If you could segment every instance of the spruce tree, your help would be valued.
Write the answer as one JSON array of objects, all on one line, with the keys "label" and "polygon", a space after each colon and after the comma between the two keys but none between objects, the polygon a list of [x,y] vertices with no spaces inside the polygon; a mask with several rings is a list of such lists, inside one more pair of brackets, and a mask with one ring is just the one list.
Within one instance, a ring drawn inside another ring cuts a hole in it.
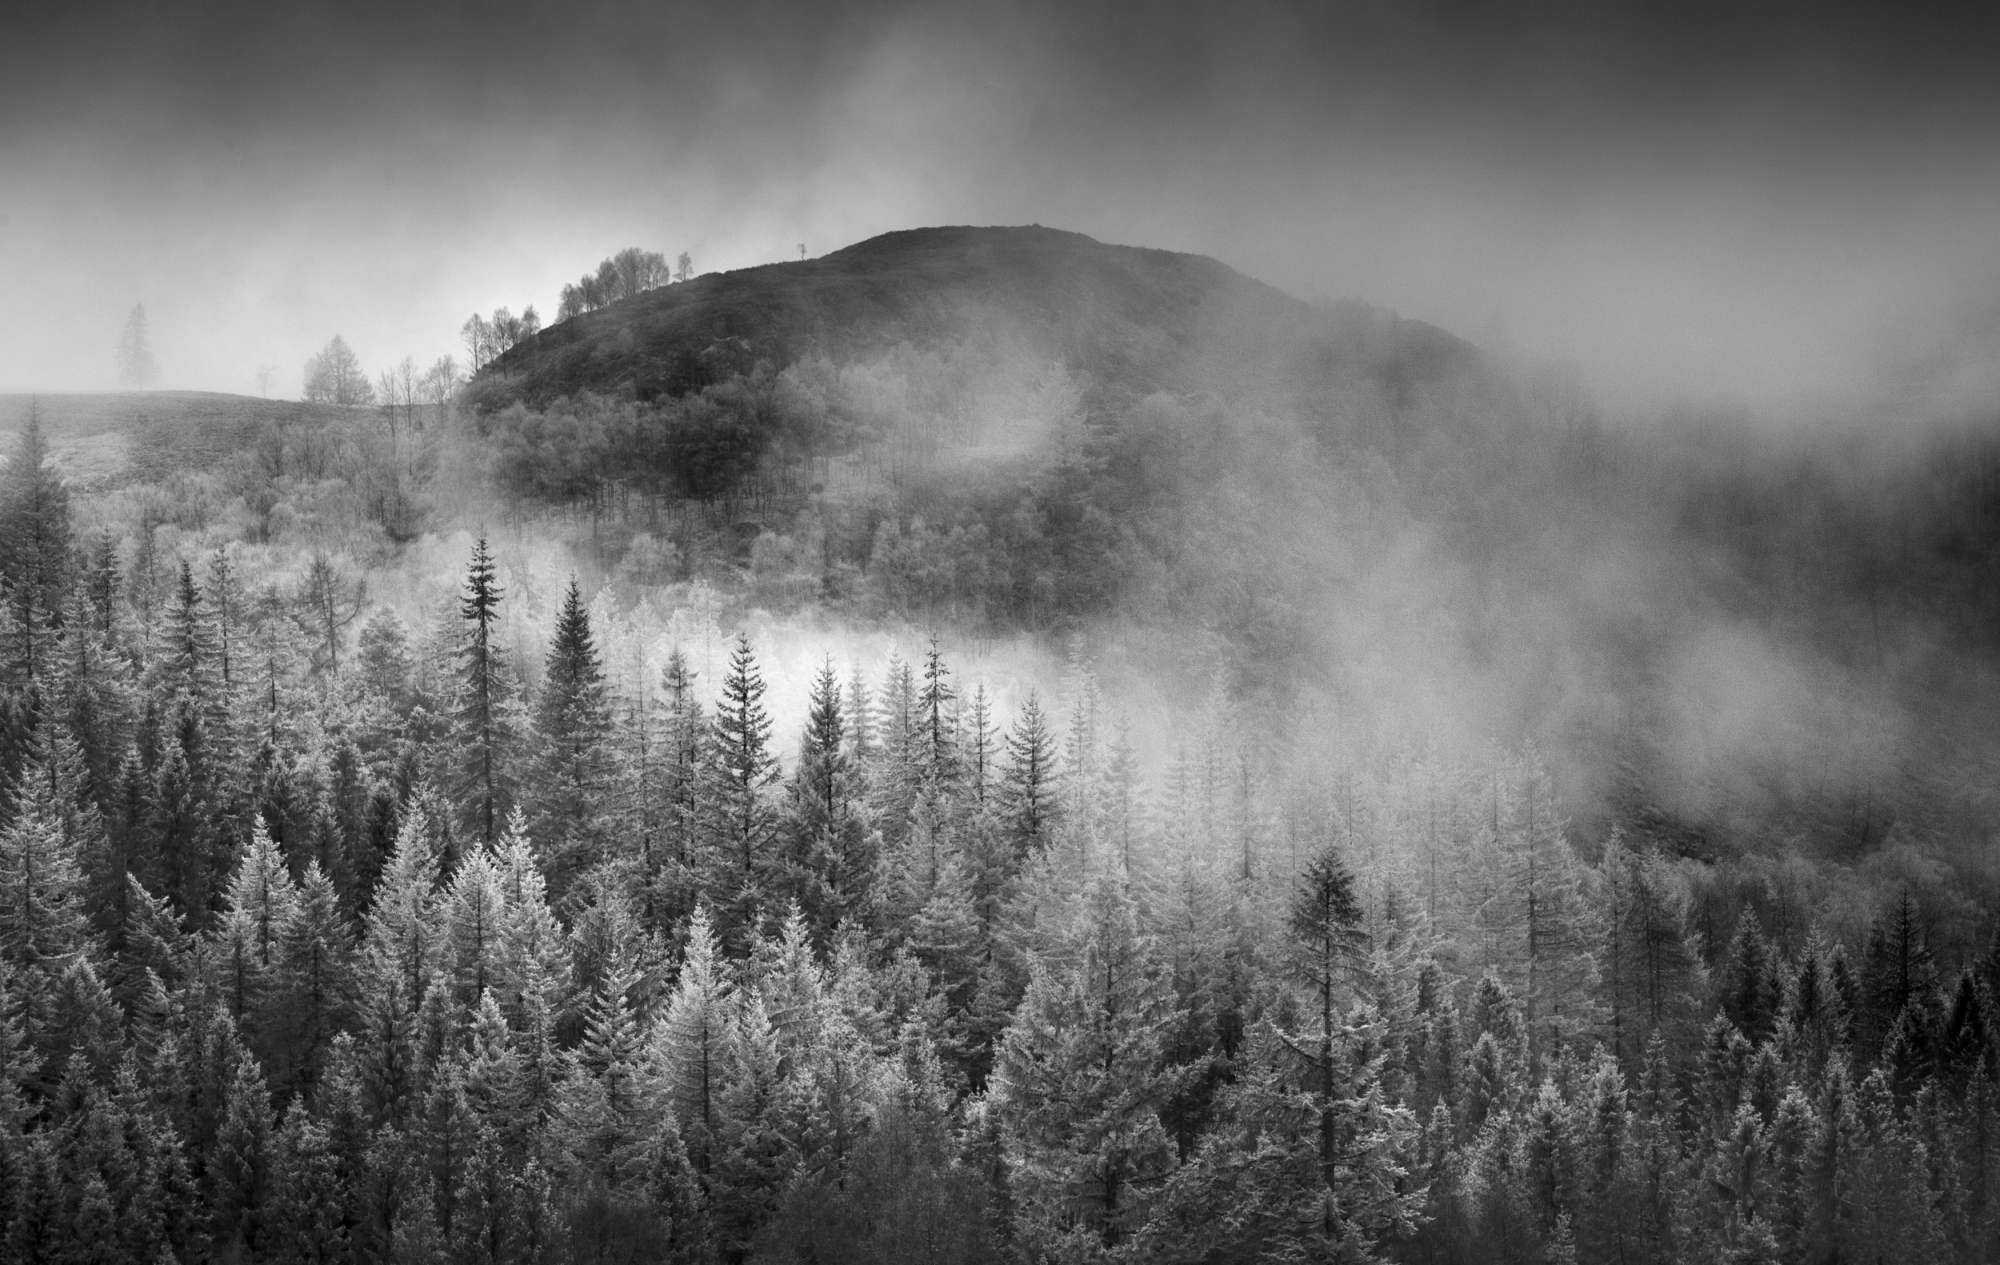
[{"label": "spruce tree", "polygon": [[757,908],[769,898],[764,881],[774,859],[769,855],[775,819],[767,791],[778,780],[778,771],[769,749],[771,723],[762,703],[765,688],[747,632],[739,633],[722,686],[712,727],[706,783],[711,875],[708,891],[728,913],[726,925],[732,929],[747,928]]},{"label": "spruce tree", "polygon": [[497,838],[512,799],[512,763],[515,733],[510,707],[514,690],[497,638],[498,608],[504,594],[484,536],[476,542],[459,608],[463,628],[458,650],[459,696],[456,725],[462,760],[458,789],[468,831],[489,847]]},{"label": "spruce tree", "polygon": [[545,661],[545,677],[535,716],[539,747],[534,792],[533,832],[553,858],[551,884],[559,901],[578,875],[603,859],[604,829],[612,771],[610,750],[611,724],[602,665],[576,579],[571,577]]},{"label": "spruce tree", "polygon": [[291,1056],[282,1062],[284,1084],[302,1093],[314,1086],[334,1035],[351,1024],[355,1000],[352,932],[334,886],[316,862],[309,864],[292,906],[280,927],[279,994],[275,1012],[281,1021]]},{"label": "spruce tree", "polygon": [[874,862],[864,847],[863,823],[858,811],[860,797],[846,733],[841,687],[828,658],[814,679],[798,758],[786,797],[785,887],[808,912],[816,928],[825,936],[835,926],[852,920],[866,900]]},{"label": "spruce tree", "polygon": [[653,917],[656,924],[671,926],[692,911],[703,872],[707,840],[702,815],[705,799],[704,776],[710,729],[695,691],[695,677],[681,648],[674,647],[662,672],[662,690],[667,707],[662,729],[662,776],[663,828],[668,854],[662,861],[659,882],[660,900]]},{"label": "spruce tree", "polygon": [[713,1166],[720,1109],[726,1043],[730,1032],[733,982],[704,907],[697,907],[690,921],[682,965],[659,1032],[667,1101],[696,1171],[705,1178]]},{"label": "spruce tree", "polygon": [[1319,1117],[1317,1133],[1323,1179],[1331,1190],[1339,1160],[1335,1055],[1336,1027],[1343,982],[1350,985],[1367,939],[1355,879],[1336,849],[1327,845],[1310,861],[1293,894],[1287,926],[1293,942],[1293,970],[1308,995],[1309,1012],[1318,1031],[1301,1033],[1292,1045],[1311,1064],[1308,1078]]},{"label": "spruce tree", "polygon": [[1024,861],[1048,848],[1060,817],[1059,790],[1054,740],[1036,694],[1031,690],[1006,740],[1007,762],[997,797],[1004,831],[1017,858]]},{"label": "spruce tree", "polygon": [[933,635],[926,650],[921,689],[917,697],[915,721],[919,729],[915,745],[916,773],[925,789],[942,799],[956,792],[961,771],[954,704],[959,696],[951,684],[951,673],[943,658],[937,638]]},{"label": "spruce tree", "polygon": [[975,685],[969,704],[969,713],[964,723],[963,747],[967,789],[976,811],[984,811],[997,781],[996,745],[999,736],[992,717],[991,704],[983,681]]},{"label": "spruce tree", "polygon": [[1151,1191],[1175,1168],[1175,1154],[1156,1112],[1175,1073],[1164,1065],[1160,1036],[1171,1022],[1171,995],[1148,940],[1139,929],[1136,910],[1120,885],[1100,877],[1085,896],[1072,934],[1050,961],[1039,963],[997,1051],[987,1102],[999,1124],[1012,1171],[1017,1223],[1027,1252],[1065,1257],[1079,1246],[1117,1250],[1143,1223]]},{"label": "spruce tree", "polygon": [[25,683],[44,671],[50,627],[60,621],[70,573],[71,524],[68,488],[61,475],[50,466],[37,408],[31,404],[14,453],[0,472],[0,588],[5,594],[16,632],[16,644],[8,648],[8,658],[17,683]]},{"label": "spruce tree", "polygon": [[41,970],[82,952],[89,946],[90,933],[85,904],[85,880],[72,844],[64,839],[61,823],[30,802],[0,834],[0,954],[19,968]]}]

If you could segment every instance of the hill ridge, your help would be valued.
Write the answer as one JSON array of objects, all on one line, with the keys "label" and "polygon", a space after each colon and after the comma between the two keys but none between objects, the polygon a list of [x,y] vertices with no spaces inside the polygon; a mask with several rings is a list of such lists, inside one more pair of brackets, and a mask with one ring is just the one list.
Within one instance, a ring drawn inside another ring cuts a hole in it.
[{"label": "hill ridge", "polygon": [[478,374],[473,403],[483,410],[589,392],[650,398],[688,394],[768,361],[777,368],[814,353],[849,358],[883,352],[900,344],[933,348],[1005,332],[1084,375],[1098,393],[1127,399],[1159,390],[1243,389],[1264,381],[1304,383],[1336,368],[1359,369],[1399,381],[1429,375],[1476,358],[1475,348],[1442,330],[1354,300],[1319,308],[1209,256],[1145,246],[1107,244],[1078,232],[1044,226],[944,226],[893,229],[814,258],[754,265],[652,290],[545,329],[495,359]]}]

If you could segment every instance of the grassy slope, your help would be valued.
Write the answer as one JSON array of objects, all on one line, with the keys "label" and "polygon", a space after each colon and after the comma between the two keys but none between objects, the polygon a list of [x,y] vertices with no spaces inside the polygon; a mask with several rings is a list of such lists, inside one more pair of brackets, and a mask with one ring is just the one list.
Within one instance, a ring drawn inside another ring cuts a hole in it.
[{"label": "grassy slope", "polygon": [[175,468],[215,466],[254,441],[265,423],[277,420],[335,421],[350,415],[349,409],[212,392],[155,391],[107,393],[0,394],[0,452],[10,451],[31,407],[37,412],[54,460],[70,479],[84,486],[106,486],[132,478],[157,478]]}]

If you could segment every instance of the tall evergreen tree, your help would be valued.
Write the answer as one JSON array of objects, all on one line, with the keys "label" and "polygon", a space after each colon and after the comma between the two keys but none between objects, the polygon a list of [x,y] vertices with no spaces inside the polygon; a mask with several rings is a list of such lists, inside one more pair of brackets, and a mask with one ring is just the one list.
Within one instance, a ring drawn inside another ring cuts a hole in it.
[{"label": "tall evergreen tree", "polygon": [[999,735],[992,717],[991,705],[984,683],[979,681],[975,686],[969,701],[969,712],[964,722],[963,747],[967,788],[976,810],[984,810],[997,781],[997,744]]},{"label": "tall evergreen tree", "polygon": [[933,635],[926,650],[921,688],[916,701],[916,722],[919,728],[915,749],[918,777],[927,789],[941,797],[955,793],[961,772],[955,709],[958,694],[951,684],[951,673],[943,658],[937,638]]},{"label": "tall evergreen tree", "polygon": [[695,690],[695,678],[684,652],[676,645],[663,669],[661,686],[666,708],[662,729],[662,797],[667,854],[661,861],[659,883],[660,903],[654,914],[655,923],[669,927],[692,912],[703,873],[707,839],[702,816],[704,801],[704,775],[710,730]]},{"label": "tall evergreen tree", "polygon": [[571,577],[545,661],[545,678],[535,715],[539,751],[533,785],[535,809],[532,829],[552,858],[550,881],[558,901],[578,876],[603,858],[604,830],[612,772],[610,745],[611,723],[602,665],[576,579]]},{"label": "tall evergreen tree", "polygon": [[682,965],[659,1032],[667,1099],[696,1171],[706,1177],[713,1165],[723,1083],[724,1050],[730,1033],[733,982],[704,907],[698,906],[690,921]]},{"label": "tall evergreen tree", "polygon": [[1318,1031],[1301,1034],[1292,1045],[1311,1064],[1310,1079],[1319,1118],[1317,1132],[1323,1178],[1331,1189],[1339,1162],[1335,1053],[1338,1010],[1343,982],[1350,984],[1367,939],[1355,879],[1338,852],[1329,845],[1313,857],[1293,894],[1287,926],[1294,944],[1294,971],[1309,996],[1310,1014]]},{"label": "tall evergreen tree", "polygon": [[1026,859],[1048,848],[1061,814],[1054,740],[1037,697],[1031,690],[1006,740],[1007,761],[998,795],[1003,829],[1018,858]]},{"label": "tall evergreen tree", "polygon": [[1171,994],[1129,898],[1118,883],[1100,877],[1085,897],[1073,941],[1037,969],[998,1049],[987,1104],[1000,1123],[1024,1248],[1035,1256],[1074,1260],[1070,1253],[1120,1248],[1143,1223],[1151,1192],[1174,1169],[1175,1154],[1157,1113],[1175,1073],[1164,1064],[1160,1035],[1170,1022]]},{"label": "tall evergreen tree", "polygon": [[786,796],[786,885],[823,934],[854,918],[866,899],[874,858],[866,853],[859,791],[848,744],[840,685],[829,657],[813,681],[799,756]]},{"label": "tall evergreen tree", "polygon": [[711,875],[709,891],[728,913],[727,927],[747,928],[757,908],[769,899],[764,880],[774,859],[769,853],[776,817],[767,792],[778,780],[778,770],[769,750],[771,723],[762,701],[766,689],[747,633],[738,633],[716,708],[711,734],[707,779]]},{"label": "tall evergreen tree", "polygon": [[282,1084],[304,1093],[315,1084],[335,1034],[347,1029],[353,1018],[355,988],[352,932],[332,882],[315,862],[309,864],[295,900],[279,928],[279,993],[274,1012],[283,1025],[289,1056],[281,1061]]},{"label": "tall evergreen tree", "polygon": [[8,659],[18,682],[24,683],[44,670],[51,625],[60,621],[70,573],[71,521],[68,485],[50,463],[37,408],[31,404],[12,457],[0,471],[0,590],[5,592],[18,643],[8,649]]},{"label": "tall evergreen tree", "polygon": [[73,846],[64,838],[61,822],[45,815],[36,805],[28,804],[0,834],[0,954],[19,968],[44,969],[86,950],[90,938],[85,903],[85,879]]},{"label": "tall evergreen tree", "polygon": [[512,765],[516,733],[512,717],[513,683],[497,640],[498,610],[503,594],[484,536],[476,542],[458,612],[463,625],[457,657],[459,665],[457,735],[462,757],[459,792],[468,831],[489,847],[497,838],[513,798]]}]

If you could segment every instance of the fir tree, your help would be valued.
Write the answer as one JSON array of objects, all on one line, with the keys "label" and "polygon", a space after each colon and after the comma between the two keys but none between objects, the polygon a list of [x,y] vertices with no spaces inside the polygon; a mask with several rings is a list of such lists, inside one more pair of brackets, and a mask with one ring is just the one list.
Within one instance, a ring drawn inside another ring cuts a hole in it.
[{"label": "fir tree", "polygon": [[496,840],[512,799],[511,763],[515,732],[510,711],[513,689],[497,639],[498,609],[503,593],[484,536],[476,542],[459,608],[463,629],[458,651],[460,701],[455,719],[462,760],[459,788],[469,832],[489,847]]},{"label": "fir tree", "polygon": [[746,929],[760,904],[768,897],[764,880],[773,860],[769,853],[775,818],[767,793],[779,775],[769,751],[771,723],[763,705],[764,684],[747,634],[738,634],[712,725],[706,782],[713,870],[709,890],[729,913],[727,926]]},{"label": "fir tree", "polygon": [[976,683],[969,701],[969,713],[963,725],[962,743],[968,792],[977,810],[984,810],[997,778],[996,744],[999,736],[991,715],[991,705],[984,683]]},{"label": "fir tree", "polygon": [[713,1164],[723,1079],[723,1049],[729,1033],[732,983],[704,907],[698,907],[690,920],[683,962],[659,1032],[667,1100],[696,1172],[706,1177]]},{"label": "fir tree", "polygon": [[1352,1161],[1353,1131],[1343,1129],[1343,1116],[1352,1110],[1356,1087],[1346,1081],[1358,1071],[1357,1061],[1373,1058],[1364,1075],[1371,1082],[1379,1073],[1380,1053],[1371,1055],[1351,1047],[1339,1012],[1342,980],[1351,985],[1366,939],[1354,877],[1339,854],[1329,845],[1313,857],[1295,889],[1288,918],[1296,977],[1306,993],[1313,1028],[1296,1034],[1280,1034],[1281,1040],[1305,1064],[1302,1079],[1317,1117],[1316,1136],[1320,1179],[1323,1189],[1320,1233],[1328,1243],[1338,1242],[1345,1228],[1341,1218],[1353,1214],[1339,1206],[1344,1170]]},{"label": "fir tree", "polygon": [[1059,954],[1065,960],[1038,968],[997,1050],[987,1109],[997,1114],[1012,1167],[1023,1246],[1032,1252],[1059,1252],[1074,1235],[1115,1250],[1143,1223],[1150,1190],[1174,1168],[1174,1150],[1160,1123],[1156,1106],[1175,1074],[1164,1065],[1159,1035],[1170,1019],[1171,997],[1129,899],[1117,883],[1095,879],[1080,911],[1076,936]]},{"label": "fir tree", "polygon": [[558,901],[577,877],[603,858],[603,820],[612,771],[609,748],[611,729],[602,665],[576,579],[571,578],[545,662],[545,679],[534,719],[540,748],[534,785],[538,798],[532,833],[544,842],[554,860],[550,879]]},{"label": "fir tree", "polygon": [[786,886],[811,915],[822,935],[852,919],[866,902],[873,858],[865,854],[863,824],[858,811],[860,797],[846,736],[841,691],[829,657],[813,681],[799,756],[786,795]]},{"label": "fir tree", "polygon": [[236,869],[210,940],[212,947],[210,961],[217,974],[215,983],[233,1020],[246,1032],[277,1037],[279,1027],[266,1012],[266,1001],[278,984],[283,930],[292,919],[299,894],[286,865],[268,832],[259,824],[253,827],[250,843]]},{"label": "fir tree", "polygon": [[692,911],[702,871],[705,846],[702,812],[709,727],[696,693],[694,676],[682,651],[675,647],[662,673],[662,690],[667,706],[662,732],[663,758],[662,778],[663,826],[668,853],[661,863],[661,907],[655,910],[654,922],[671,926]]},{"label": "fir tree", "polygon": [[506,969],[505,944],[508,913],[502,880],[488,852],[481,848],[465,858],[452,876],[442,902],[447,941],[444,951],[456,999],[463,1005],[474,1005],[489,989],[514,996]]},{"label": "fir tree", "polygon": [[933,635],[926,650],[921,688],[916,701],[916,721],[920,731],[915,748],[917,776],[925,787],[942,796],[955,792],[961,771],[953,704],[958,696],[950,682],[951,674],[943,658],[937,639]]},{"label": "fir tree", "polygon": [[1060,816],[1054,742],[1036,695],[1031,691],[1006,740],[1007,763],[998,795],[1003,828],[1017,857],[1024,860],[1047,849]]},{"label": "fir tree", "polygon": [[0,590],[4,590],[18,640],[8,651],[16,682],[25,683],[44,671],[49,627],[60,620],[70,567],[71,533],[69,491],[61,475],[50,466],[37,408],[31,404],[13,455],[0,472]]},{"label": "fir tree", "polygon": [[301,1092],[309,1090],[316,1080],[335,1033],[344,1030],[353,1019],[354,975],[352,934],[332,882],[315,863],[310,863],[296,898],[280,927],[280,992],[275,1011],[281,1019],[290,1056],[279,1063],[285,1071],[283,1083]]},{"label": "fir tree", "polygon": [[85,906],[85,881],[73,846],[64,839],[60,819],[51,819],[32,803],[24,807],[0,834],[0,955],[20,969],[54,969],[59,963],[88,949],[90,938]]}]

